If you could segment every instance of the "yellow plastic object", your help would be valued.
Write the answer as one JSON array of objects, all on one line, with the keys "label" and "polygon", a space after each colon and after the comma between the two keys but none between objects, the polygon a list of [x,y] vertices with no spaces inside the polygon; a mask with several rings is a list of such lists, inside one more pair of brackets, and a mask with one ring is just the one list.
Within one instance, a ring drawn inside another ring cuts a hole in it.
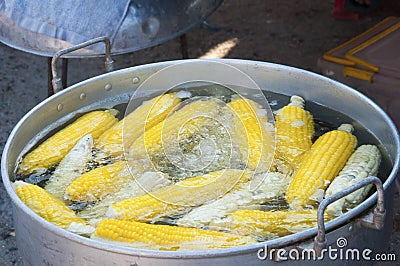
[{"label": "yellow plastic object", "polygon": [[343,74],[346,77],[351,77],[366,81],[370,83],[372,83],[373,82],[374,72],[369,71],[365,70],[358,69],[353,67],[344,67]]},{"label": "yellow plastic object", "polygon": [[346,58],[350,60],[375,72],[379,72],[379,67],[368,62],[354,55],[357,53],[385,37],[386,36],[400,28],[400,22],[395,24],[368,40],[362,43],[354,48],[350,50],[345,54]]},{"label": "yellow plastic object", "polygon": [[369,29],[361,34],[342,44],[330,50],[323,55],[323,59],[327,60],[328,61],[347,66],[355,66],[356,62],[353,61],[348,58],[344,58],[335,56],[334,54],[347,46],[364,38],[383,25],[384,25],[391,20],[396,19],[396,17],[390,16],[377,24],[373,27]]}]

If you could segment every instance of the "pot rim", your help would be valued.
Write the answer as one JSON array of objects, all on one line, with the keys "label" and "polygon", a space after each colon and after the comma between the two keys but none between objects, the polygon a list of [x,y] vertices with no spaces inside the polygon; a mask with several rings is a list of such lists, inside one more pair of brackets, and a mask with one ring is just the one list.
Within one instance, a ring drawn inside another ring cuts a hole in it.
[{"label": "pot rim", "polygon": [[[187,62],[210,61],[220,62],[235,66],[250,66],[255,67],[259,65],[277,69],[295,72],[307,75],[317,79],[321,79],[328,83],[346,90],[348,90],[362,98],[374,107],[390,126],[390,130],[393,134],[397,153],[394,159],[392,171],[384,183],[384,190],[386,191],[396,177],[400,163],[400,143],[399,134],[396,127],[393,122],[385,112],[374,102],[366,96],[346,85],[323,76],[306,70],[284,65],[266,62],[237,59],[189,59],[187,60],[174,60],[135,66],[100,75],[77,83],[46,99],[37,105],[21,118],[12,130],[3,150],[1,162],[1,173],[4,186],[14,205],[27,214],[43,227],[55,234],[86,246],[89,246],[113,252],[136,256],[154,257],[161,258],[193,258],[230,256],[235,255],[253,253],[262,248],[266,247],[281,247],[300,242],[312,239],[317,233],[317,227],[311,228],[298,233],[262,242],[239,247],[219,249],[192,251],[167,251],[153,250],[125,247],[115,244],[103,242],[83,237],[60,228],[56,226],[37,215],[19,199],[11,185],[8,168],[13,167],[15,162],[8,162],[8,154],[15,135],[23,124],[31,115],[54,99],[61,97],[65,94],[78,88],[91,83],[96,80],[105,79],[110,76],[121,75],[149,68],[155,68],[160,69],[175,64]],[[377,197],[376,192],[356,207],[341,216],[334,219],[326,223],[326,231],[330,231],[342,226],[358,216],[363,212],[371,207],[376,201]]]}]

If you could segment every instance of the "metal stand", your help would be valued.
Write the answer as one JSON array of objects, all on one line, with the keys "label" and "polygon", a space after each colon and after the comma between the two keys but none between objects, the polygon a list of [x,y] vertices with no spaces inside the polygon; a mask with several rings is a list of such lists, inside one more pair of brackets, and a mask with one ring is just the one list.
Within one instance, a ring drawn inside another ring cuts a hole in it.
[{"label": "metal stand", "polygon": [[[181,49],[182,59],[188,59],[189,57],[188,50],[188,46],[187,42],[186,33],[182,35],[181,34],[180,39]],[[208,21],[203,21],[200,26],[204,29],[215,32],[220,30],[220,27],[214,25],[207,22]]]},{"label": "metal stand", "polygon": [[[52,79],[53,79],[51,67],[52,59],[52,57],[48,57],[47,59],[48,71],[48,97],[52,96],[54,94],[54,90],[52,84]],[[64,88],[67,87],[67,82],[68,64],[68,59],[66,58],[62,58],[61,67],[62,77],[62,84]]]},{"label": "metal stand", "polygon": [[182,57],[183,59],[187,59],[189,58],[188,51],[188,46],[186,36],[186,34],[184,34],[180,36],[181,51]]}]

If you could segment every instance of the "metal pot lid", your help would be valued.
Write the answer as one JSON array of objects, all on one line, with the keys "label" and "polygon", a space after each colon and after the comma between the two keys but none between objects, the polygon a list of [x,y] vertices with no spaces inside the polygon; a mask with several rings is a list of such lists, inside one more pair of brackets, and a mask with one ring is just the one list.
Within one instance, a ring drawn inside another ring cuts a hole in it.
[{"label": "metal pot lid", "polygon": [[[188,31],[202,22],[219,7],[223,0],[196,0],[166,1],[157,0],[151,1],[142,0],[128,1],[107,0],[91,1],[70,1],[54,0],[46,1],[34,0],[30,1],[16,0],[2,0],[0,4],[0,41],[7,45],[20,50],[38,55],[50,57],[60,50],[97,37],[104,36],[110,38],[112,46],[111,50],[112,54],[119,54],[131,52],[157,45],[174,38]],[[67,55],[66,57],[95,57],[104,53],[104,48],[100,44]]]}]

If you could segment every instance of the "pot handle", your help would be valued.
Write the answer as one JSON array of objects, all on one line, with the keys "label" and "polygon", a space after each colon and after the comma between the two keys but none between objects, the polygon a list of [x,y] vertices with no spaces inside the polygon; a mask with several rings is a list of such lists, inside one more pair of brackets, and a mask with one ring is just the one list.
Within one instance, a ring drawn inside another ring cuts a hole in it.
[{"label": "pot handle", "polygon": [[59,58],[65,54],[75,51],[94,44],[101,42],[105,42],[105,64],[106,72],[114,71],[114,62],[111,57],[111,46],[110,41],[108,37],[102,36],[104,37],[99,37],[68,48],[58,51],[53,57],[51,62],[52,80],[52,84],[54,93],[60,92],[63,88],[61,80],[57,73],[57,63]]},{"label": "pot handle", "polygon": [[324,218],[324,212],[327,206],[336,201],[344,197],[361,188],[370,184],[374,184],[376,188],[378,196],[377,204],[373,212],[373,221],[369,222],[361,220],[359,221],[362,226],[377,229],[381,229],[384,223],[386,211],[384,205],[384,191],[382,183],[380,179],[373,176],[367,178],[328,198],[322,200],[318,208],[317,220],[318,226],[318,231],[317,235],[314,240],[314,249],[318,255],[322,250],[327,247],[327,243],[326,236]]}]

